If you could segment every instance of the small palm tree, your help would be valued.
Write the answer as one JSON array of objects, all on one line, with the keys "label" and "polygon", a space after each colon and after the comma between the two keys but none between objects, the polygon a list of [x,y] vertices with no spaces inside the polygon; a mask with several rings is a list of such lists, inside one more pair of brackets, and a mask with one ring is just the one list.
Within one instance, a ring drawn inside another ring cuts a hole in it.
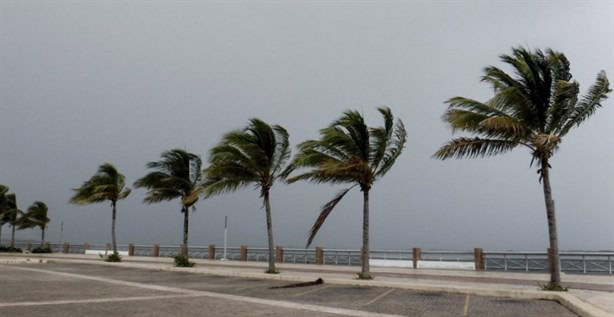
[{"label": "small palm tree", "polygon": [[1,236],[2,238],[1,231],[2,227],[4,224],[3,219],[5,211],[8,209],[7,202],[8,186],[7,186],[0,184],[0,246],[1,244]]},{"label": "small palm tree", "polygon": [[551,288],[560,287],[560,267],[554,202],[550,182],[549,161],[559,146],[563,137],[574,127],[578,126],[590,117],[606,98],[610,91],[608,79],[603,71],[597,75],[596,83],[591,86],[586,94],[579,99],[579,83],[572,79],[568,61],[564,54],[547,49],[545,53],[540,50],[530,51],[522,47],[513,49],[511,55],[502,55],[501,60],[512,67],[516,74],[510,75],[495,66],[485,67],[482,81],[491,84],[494,89],[494,97],[484,103],[463,97],[455,97],[448,100],[449,108],[442,118],[454,129],[473,133],[475,137],[460,137],[452,140],[440,148],[433,156],[439,159],[492,156],[505,153],[519,146],[524,146],[530,150],[532,157],[531,163],[537,162],[545,199],[550,247],[554,254],[554,269],[551,274]]},{"label": "small palm tree", "polygon": [[99,166],[98,171],[80,187],[72,190],[75,192],[69,203],[80,205],[85,205],[110,201],[112,209],[112,240],[113,254],[117,253],[116,230],[117,202],[126,198],[131,193],[131,189],[125,186],[125,176],[118,171],[115,166],[109,163],[106,163]]},{"label": "small palm tree", "polygon": [[159,161],[149,162],[146,166],[153,171],[135,182],[134,186],[138,188],[146,188],[148,192],[143,202],[149,204],[181,198],[181,211],[184,215],[183,237],[184,255],[188,257],[189,208],[195,210],[195,206],[202,192],[201,179],[201,159],[198,155],[179,149],[172,149],[161,154],[162,159]]},{"label": "small palm tree", "polygon": [[19,222],[19,230],[37,227],[41,228],[41,242],[40,246],[43,247],[45,239],[45,231],[46,227],[50,221],[48,217],[48,206],[43,202],[37,201],[32,205],[30,206],[25,214],[21,218]]},{"label": "small palm tree", "polygon": [[14,249],[15,243],[15,231],[20,219],[24,212],[20,210],[17,205],[16,195],[13,193],[5,195],[5,208],[3,212],[2,216],[0,220],[0,228],[4,224],[8,223],[11,226],[12,230],[10,247]]},{"label": "small palm tree", "polygon": [[275,273],[275,262],[273,250],[274,246],[270,200],[270,190],[276,180],[283,177],[282,172],[291,153],[288,133],[284,128],[278,125],[271,126],[260,119],[251,119],[249,124],[246,128],[229,132],[223,136],[221,142],[210,150],[209,167],[205,169],[206,179],[205,185],[207,196],[230,192],[247,186],[251,184],[260,189],[260,196],[263,200],[266,216],[268,239],[268,268],[267,273]]},{"label": "small palm tree", "polygon": [[307,244],[307,248],[311,244],[316,234],[332,210],[347,193],[351,189],[358,185],[363,193],[364,204],[363,211],[363,245],[361,251],[361,272],[358,278],[365,279],[371,279],[369,267],[369,192],[375,181],[383,177],[391,168],[403,150],[407,135],[402,121],[397,119],[396,124],[391,110],[387,107],[377,108],[384,120],[384,125],[376,128],[370,128],[365,124],[363,116],[358,111],[345,111],[343,116],[324,129],[320,130],[321,139],[317,140],[308,140],[298,145],[299,152],[294,159],[287,173],[296,168],[312,168],[309,170],[286,180],[291,183],[301,180],[307,180],[315,183],[348,184],[355,184],[341,191],[330,201],[323,206],[319,216],[311,229]]}]

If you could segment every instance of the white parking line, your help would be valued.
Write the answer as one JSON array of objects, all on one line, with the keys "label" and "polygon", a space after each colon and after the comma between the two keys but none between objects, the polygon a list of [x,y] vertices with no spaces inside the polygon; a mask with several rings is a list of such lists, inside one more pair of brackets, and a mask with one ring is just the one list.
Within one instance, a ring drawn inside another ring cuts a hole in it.
[{"label": "white parking line", "polygon": [[463,314],[463,316],[468,316],[468,311],[470,299],[470,294],[467,294],[465,301],[464,309]]},{"label": "white parking line", "polygon": [[315,292],[332,286],[333,285],[326,285],[324,286],[323,286],[308,290],[297,294],[293,295],[293,297],[298,297],[307,294]]},{"label": "white parking line", "polygon": [[[171,287],[134,282],[130,282],[119,280],[69,273],[46,270],[31,268],[8,266],[13,269],[52,274],[68,277],[79,278],[126,286],[138,287],[146,289],[152,289],[156,290],[181,293],[185,296],[191,296],[196,297],[200,296],[244,302],[263,305],[316,312],[358,317],[403,317],[399,315],[386,314],[363,311],[339,308],[297,303],[285,301],[264,299],[226,294],[204,291],[197,291]],[[320,287],[318,290],[324,288]]]},{"label": "white parking line", "polygon": [[367,306],[375,302],[389,294],[393,292],[394,290],[395,289],[391,289],[387,291],[378,296],[365,304],[362,306]]},{"label": "white parking line", "polygon": [[4,303],[0,303],[0,308],[5,307],[28,306],[54,305],[69,304],[97,303],[115,302],[130,301],[149,300],[164,299],[183,298],[194,297],[199,297],[204,296],[199,294],[179,294],[175,295],[168,295],[146,296],[127,297],[115,298],[100,298],[94,299],[72,300],[41,301],[33,302],[24,302]]}]

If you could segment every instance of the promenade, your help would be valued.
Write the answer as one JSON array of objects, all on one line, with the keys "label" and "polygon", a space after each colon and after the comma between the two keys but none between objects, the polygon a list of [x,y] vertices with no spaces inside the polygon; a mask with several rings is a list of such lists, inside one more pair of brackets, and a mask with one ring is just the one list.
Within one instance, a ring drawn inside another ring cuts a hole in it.
[{"label": "promenade", "polygon": [[[40,255],[20,255],[0,255],[0,281],[3,285],[19,285],[26,275],[35,274],[48,275],[63,272],[63,277],[81,279],[89,277],[91,281],[124,285],[145,281],[151,286],[170,287],[167,282],[176,274],[189,274],[179,279],[185,283],[171,283],[172,287],[191,290],[204,288],[216,294],[194,294],[184,290],[178,294],[216,298],[217,294],[231,294],[242,298],[218,298],[257,306],[266,304],[251,302],[254,297],[276,301],[267,308],[307,310],[314,309],[324,316],[339,314],[326,310],[342,308],[341,315],[358,315],[365,311],[373,314],[419,316],[487,316],[491,315],[508,316],[614,316],[614,276],[563,275],[563,285],[569,288],[569,292],[544,292],[539,290],[539,285],[548,281],[548,274],[527,273],[478,272],[474,271],[383,268],[373,267],[374,281],[364,281],[355,279],[356,267],[278,263],[277,267],[281,274],[263,274],[266,263],[210,260],[193,260],[198,264],[193,268],[176,268],[172,266],[172,259],[134,256],[124,257],[123,263],[105,263],[96,255],[62,254]],[[269,286],[282,286],[291,283],[312,281],[318,278],[325,280],[323,285],[292,289],[283,292],[270,290]],[[3,292],[0,296],[0,316],[10,311],[41,306],[30,304],[24,306],[12,305],[4,299],[7,295]],[[218,293],[219,289],[209,289],[213,280],[216,285],[235,286]],[[288,312],[273,312],[265,310],[263,314],[283,315]],[[37,298],[21,298],[14,303],[33,301]],[[114,281],[99,280],[107,278]],[[134,280],[138,275],[143,278]],[[400,306],[399,301],[406,303]],[[299,305],[314,305],[318,307]]]}]

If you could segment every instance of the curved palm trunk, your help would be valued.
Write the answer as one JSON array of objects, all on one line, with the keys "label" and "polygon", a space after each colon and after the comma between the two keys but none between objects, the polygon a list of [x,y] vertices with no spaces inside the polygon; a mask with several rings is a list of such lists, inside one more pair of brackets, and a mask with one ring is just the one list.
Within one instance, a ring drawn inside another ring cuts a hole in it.
[{"label": "curved palm trunk", "polygon": [[15,225],[13,224],[11,225],[12,229],[12,235],[10,247],[13,248],[14,248],[15,244]]},{"label": "curved palm trunk", "polygon": [[361,251],[361,272],[359,275],[359,279],[371,279],[369,263],[369,189],[363,189],[363,195],[364,199],[363,206],[363,245]]},{"label": "curved palm trunk", "polygon": [[44,247],[45,235],[45,228],[43,228],[45,227],[41,228],[41,242],[40,247],[42,248]]},{"label": "curved palm trunk", "polygon": [[2,245],[1,241],[2,235],[2,225],[0,222],[0,247]]},{"label": "curved palm trunk", "polygon": [[116,203],[114,200],[112,203],[112,241],[113,253],[117,253],[116,232]]},{"label": "curved palm trunk", "polygon": [[183,240],[185,256],[188,257],[188,241],[189,221],[189,208],[184,206],[183,210],[184,214],[184,219],[183,236]]},{"label": "curved palm trunk", "polygon": [[561,280],[560,277],[560,264],[559,260],[558,237],[557,233],[554,202],[552,198],[552,193],[549,176],[548,160],[543,158],[541,163],[542,173],[542,177],[544,196],[545,200],[549,233],[549,243],[553,254],[552,258],[553,262],[553,270],[551,273],[551,283],[560,285]]},{"label": "curved palm trunk", "polygon": [[268,266],[267,273],[275,273],[276,271],[275,267],[274,246],[272,224],[271,209],[269,196],[269,192],[267,189],[264,194],[264,201],[266,213],[267,228],[268,238]]}]

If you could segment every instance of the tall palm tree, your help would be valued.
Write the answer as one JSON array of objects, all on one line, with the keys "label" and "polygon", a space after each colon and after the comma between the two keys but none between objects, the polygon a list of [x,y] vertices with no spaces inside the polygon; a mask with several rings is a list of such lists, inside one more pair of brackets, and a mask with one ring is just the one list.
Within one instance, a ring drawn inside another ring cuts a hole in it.
[{"label": "tall palm tree", "polygon": [[75,192],[73,196],[70,200],[70,203],[78,205],[85,205],[110,201],[112,209],[112,242],[113,252],[117,254],[116,230],[117,202],[126,198],[131,193],[131,189],[125,185],[125,176],[118,171],[115,166],[109,163],[105,163],[100,165],[96,173],[80,187],[72,190]]},{"label": "tall palm tree", "polygon": [[30,206],[25,214],[21,218],[19,222],[19,229],[27,229],[37,227],[41,228],[41,242],[40,246],[43,247],[45,239],[45,231],[47,224],[51,221],[48,217],[48,206],[43,202],[37,201],[32,205]]},{"label": "tall palm tree", "polygon": [[369,192],[374,183],[385,175],[391,168],[402,152],[407,136],[403,123],[399,118],[395,121],[391,110],[387,107],[377,108],[384,120],[384,125],[376,128],[370,128],[365,124],[363,116],[358,111],[346,111],[342,116],[327,127],[320,130],[321,139],[317,140],[308,140],[298,145],[299,152],[294,159],[288,172],[295,168],[311,168],[307,171],[286,180],[291,183],[301,180],[307,180],[315,183],[348,184],[355,184],[350,187],[341,191],[330,201],[323,206],[319,216],[312,227],[308,238],[307,247],[311,244],[316,234],[332,210],[352,187],[359,186],[363,194],[363,224],[361,258],[361,272],[358,278],[365,279],[371,279],[369,267]]},{"label": "tall palm tree", "polygon": [[10,194],[6,195],[5,209],[0,220],[0,226],[7,223],[11,226],[12,230],[10,247],[14,249],[15,243],[15,231],[20,219],[24,212],[20,210],[17,205],[16,195],[13,193]]},{"label": "tall palm tree", "polygon": [[569,62],[564,54],[548,49],[544,53],[540,50],[530,51],[521,47],[513,48],[511,55],[501,55],[501,60],[513,68],[515,74],[511,75],[494,66],[485,67],[482,81],[492,85],[495,96],[484,102],[462,97],[455,97],[448,100],[449,108],[442,117],[453,129],[472,133],[475,137],[460,137],[452,140],[440,148],[433,156],[439,159],[492,156],[505,153],[521,145],[530,150],[532,157],[531,163],[536,162],[538,166],[539,179],[543,186],[549,235],[550,247],[554,254],[553,260],[554,268],[551,274],[551,287],[560,287],[560,267],[554,202],[550,182],[549,161],[559,146],[564,136],[574,127],[578,126],[586,120],[600,107],[610,91],[608,80],[604,71],[599,73],[595,82],[583,97],[579,97],[579,83],[572,79]]},{"label": "tall palm tree", "polygon": [[1,244],[1,236],[2,238],[1,231],[2,227],[4,224],[3,220],[3,216],[5,212],[8,208],[7,204],[7,200],[8,186],[7,186],[0,184],[0,246]]},{"label": "tall palm tree", "polygon": [[276,180],[283,177],[282,172],[291,154],[288,132],[279,125],[270,125],[259,119],[250,119],[248,126],[243,129],[232,131],[223,136],[221,142],[210,150],[209,167],[204,170],[207,178],[205,184],[207,196],[236,191],[251,184],[258,188],[265,208],[268,238],[268,268],[267,273],[275,273],[275,261],[273,251],[274,246],[270,199],[270,190]]},{"label": "tall palm tree", "polygon": [[183,240],[185,256],[188,256],[189,209],[195,210],[195,206],[202,192],[201,179],[201,159],[198,155],[179,149],[172,149],[161,154],[161,160],[147,163],[147,168],[154,170],[135,182],[134,186],[138,188],[146,188],[148,192],[143,202],[149,204],[181,198],[181,211],[184,215]]}]

